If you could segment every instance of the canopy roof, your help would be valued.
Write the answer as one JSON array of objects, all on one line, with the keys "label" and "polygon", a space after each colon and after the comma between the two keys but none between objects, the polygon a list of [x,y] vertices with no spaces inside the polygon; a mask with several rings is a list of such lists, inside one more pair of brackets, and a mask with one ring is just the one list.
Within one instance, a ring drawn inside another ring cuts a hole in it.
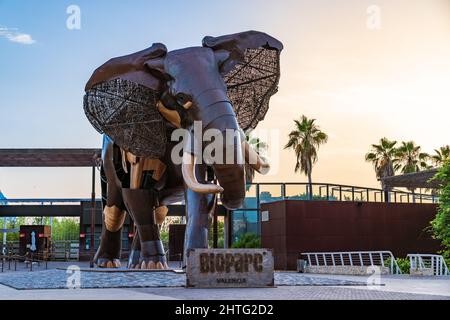
[{"label": "canopy roof", "polygon": [[0,149],[0,167],[91,167],[94,165],[96,160],[100,158],[101,153],[101,149]]},{"label": "canopy roof", "polygon": [[401,175],[382,178],[380,179],[386,188],[390,188],[401,187],[412,189],[420,188],[429,189],[435,189],[441,186],[442,182],[437,180],[431,180],[437,173],[438,169],[432,169],[423,171]]}]

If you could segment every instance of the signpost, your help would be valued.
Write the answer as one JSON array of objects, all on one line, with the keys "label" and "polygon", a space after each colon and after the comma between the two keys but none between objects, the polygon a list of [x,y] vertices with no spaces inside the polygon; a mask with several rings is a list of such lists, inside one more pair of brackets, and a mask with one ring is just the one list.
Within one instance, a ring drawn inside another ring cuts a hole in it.
[{"label": "signpost", "polygon": [[263,287],[274,287],[274,263],[272,251],[267,249],[192,249],[187,253],[186,287],[191,288],[240,288]]}]

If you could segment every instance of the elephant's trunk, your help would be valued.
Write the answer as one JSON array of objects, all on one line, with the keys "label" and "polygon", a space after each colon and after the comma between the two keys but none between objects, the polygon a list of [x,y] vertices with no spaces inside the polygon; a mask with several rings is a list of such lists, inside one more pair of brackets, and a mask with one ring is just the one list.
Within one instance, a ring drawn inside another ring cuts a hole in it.
[{"label": "elephant's trunk", "polygon": [[[244,165],[238,162],[230,164],[229,163],[221,164],[213,164],[214,171],[220,185],[207,183],[207,184],[198,182],[195,173],[195,169],[196,157],[189,152],[185,151],[183,155],[182,174],[187,187],[195,192],[203,194],[210,194],[221,193],[221,200],[225,207],[232,210],[237,209],[241,207],[245,197],[245,172]],[[238,143],[234,148],[236,154],[236,158],[239,158],[238,152],[241,150],[245,157],[245,161],[251,165],[255,170],[263,174],[267,173],[270,167],[245,140],[238,149]]]}]

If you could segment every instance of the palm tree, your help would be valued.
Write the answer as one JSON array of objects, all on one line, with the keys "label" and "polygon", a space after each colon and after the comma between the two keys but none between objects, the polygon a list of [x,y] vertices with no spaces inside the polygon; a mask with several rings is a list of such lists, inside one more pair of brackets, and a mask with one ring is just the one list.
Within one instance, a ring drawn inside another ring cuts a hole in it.
[{"label": "palm tree", "polygon": [[429,169],[430,167],[427,162],[430,157],[427,153],[421,152],[421,147],[416,145],[414,141],[407,142],[402,142],[402,145],[397,149],[394,169],[398,170],[404,174],[418,172],[424,169]]},{"label": "palm tree", "polygon": [[[424,169],[429,169],[430,167],[427,162],[430,157],[427,153],[421,152],[421,147],[416,145],[414,141],[410,141],[406,142],[402,142],[402,145],[397,149],[396,156],[396,163],[394,169],[399,171],[404,174],[418,172]],[[415,187],[408,190],[410,190],[413,194],[413,202],[415,202]]]},{"label": "palm tree", "polygon": [[445,145],[447,146],[444,146],[439,149],[435,150],[435,154],[431,156],[431,159],[437,168],[443,165],[445,161],[450,160],[450,147],[449,145]]},{"label": "palm tree", "polygon": [[295,172],[299,171],[306,174],[308,178],[309,188],[309,198],[312,199],[312,173],[313,165],[318,161],[317,149],[328,141],[328,137],[326,133],[322,132],[319,127],[315,123],[316,119],[309,119],[305,116],[303,114],[300,120],[294,120],[295,124],[295,129],[289,135],[289,140],[284,149],[292,148],[296,154],[297,162],[296,160]]},{"label": "palm tree", "polygon": [[[373,144],[371,147],[371,151],[365,155],[365,160],[372,163],[374,167],[376,173],[376,177],[379,179],[386,177],[395,175],[394,164],[396,154],[397,150],[395,147],[398,141],[391,141],[386,138],[381,138],[379,144]],[[389,190],[384,190],[386,189],[382,181],[382,188],[387,195]]]}]

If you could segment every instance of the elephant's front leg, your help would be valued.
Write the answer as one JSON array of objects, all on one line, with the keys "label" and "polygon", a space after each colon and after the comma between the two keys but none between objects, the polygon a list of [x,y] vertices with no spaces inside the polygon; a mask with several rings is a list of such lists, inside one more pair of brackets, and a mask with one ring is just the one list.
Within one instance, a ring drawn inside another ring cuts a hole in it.
[{"label": "elephant's front leg", "polygon": [[153,190],[139,189],[123,189],[123,195],[126,207],[133,219],[136,226],[139,237],[140,245],[140,257],[138,262],[133,268],[148,269],[167,269],[167,263],[163,246],[160,236],[159,227],[156,221],[154,209],[156,197]]},{"label": "elephant's front leg", "polygon": [[160,233],[158,223],[155,214],[155,207],[157,203],[156,193],[153,188],[153,182],[158,176],[158,162],[147,159],[136,157],[128,153],[123,156],[130,165],[130,188],[126,188],[122,189],[123,198],[128,211],[133,219],[136,227],[140,243],[140,256],[138,262],[134,265],[135,261],[131,261],[129,266],[142,269],[164,269],[168,268],[163,245],[160,239]]},{"label": "elephant's front leg", "polygon": [[[128,263],[128,268],[133,269],[140,269],[141,267],[140,261],[141,253],[141,243],[139,234],[138,230],[136,230],[131,247]],[[168,213],[168,209],[166,206],[162,206],[155,209],[155,216],[156,222],[160,228],[164,221],[164,220]],[[164,266],[167,268],[167,265]]]},{"label": "elephant's front leg", "polygon": [[[201,248],[208,248],[208,233],[212,218],[215,213],[217,194],[203,194],[197,193],[189,189],[186,189],[185,195],[187,222],[184,246],[184,257],[187,258],[187,253],[190,249]],[[197,172],[198,180],[201,181],[204,175]]]}]

